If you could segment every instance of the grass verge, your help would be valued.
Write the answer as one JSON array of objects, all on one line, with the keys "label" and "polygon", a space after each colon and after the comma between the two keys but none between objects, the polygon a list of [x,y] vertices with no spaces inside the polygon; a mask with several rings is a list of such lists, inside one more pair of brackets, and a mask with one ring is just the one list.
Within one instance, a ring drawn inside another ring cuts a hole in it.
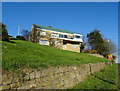
[{"label": "grass verge", "polygon": [[106,67],[106,68],[101,70],[101,71],[94,73],[88,77],[89,78],[84,81],[78,84],[71,89],[102,89],[100,90],[105,89],[107,89],[105,90],[110,89],[108,90],[113,89],[116,91],[119,91],[120,89],[118,87],[118,75],[117,66],[115,63],[114,65]]}]

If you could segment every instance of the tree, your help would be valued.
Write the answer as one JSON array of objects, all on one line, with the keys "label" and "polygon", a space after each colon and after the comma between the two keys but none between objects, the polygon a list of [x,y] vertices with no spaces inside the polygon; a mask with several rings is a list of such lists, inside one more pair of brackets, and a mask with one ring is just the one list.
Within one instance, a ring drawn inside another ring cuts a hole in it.
[{"label": "tree", "polygon": [[87,44],[85,40],[85,36],[83,36],[82,40],[83,38],[83,41],[80,46],[80,52],[84,52],[83,51],[86,45]]},{"label": "tree", "polygon": [[[42,39],[43,38],[47,39],[49,41],[49,45],[50,47],[59,48],[61,46],[57,45],[62,41],[60,40],[55,39],[57,38],[52,37],[50,32],[46,32],[46,35],[42,35],[38,36],[38,37]],[[38,35],[39,35],[41,30],[38,32]],[[38,39],[38,41],[39,41],[39,40]]]},{"label": "tree", "polygon": [[23,30],[22,33],[23,38],[24,37],[26,41],[28,41],[30,32],[27,30]]},{"label": "tree", "polygon": [[80,47],[80,51],[81,53],[84,49],[86,45],[86,44],[87,43],[83,42]]},{"label": "tree", "polygon": [[48,31],[45,37],[48,39],[49,43],[49,46],[52,47],[58,48],[58,46],[56,46],[56,42],[55,44],[56,39],[51,37],[51,33],[49,32]]},{"label": "tree", "polygon": [[96,51],[100,54],[103,54],[104,51],[106,51],[105,46],[104,48],[103,42],[102,35],[101,35],[99,30],[96,29],[91,32],[92,33],[87,34],[88,42],[91,47],[92,50],[98,50]]},{"label": "tree", "polygon": [[110,40],[106,38],[103,39],[103,44],[106,49],[107,50],[103,53],[106,58],[108,54],[111,54],[117,52],[117,49],[115,44]]},{"label": "tree", "polygon": [[0,23],[0,26],[2,26],[2,41],[9,41],[8,33],[6,27],[7,26],[2,23]]}]

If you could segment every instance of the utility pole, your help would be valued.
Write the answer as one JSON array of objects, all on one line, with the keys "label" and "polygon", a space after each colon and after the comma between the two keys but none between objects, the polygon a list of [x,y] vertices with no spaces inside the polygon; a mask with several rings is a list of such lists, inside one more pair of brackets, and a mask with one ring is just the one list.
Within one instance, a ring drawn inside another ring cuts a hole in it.
[{"label": "utility pole", "polygon": [[18,36],[20,36],[20,25],[18,25]]}]

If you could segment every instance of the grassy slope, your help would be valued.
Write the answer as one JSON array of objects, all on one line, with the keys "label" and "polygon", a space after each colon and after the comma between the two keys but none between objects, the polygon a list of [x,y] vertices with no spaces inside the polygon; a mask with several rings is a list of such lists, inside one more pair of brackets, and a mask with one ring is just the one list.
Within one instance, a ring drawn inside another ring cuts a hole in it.
[{"label": "grassy slope", "polygon": [[34,68],[47,67],[47,65],[55,66],[58,65],[64,66],[69,65],[76,65],[88,63],[103,62],[104,62],[107,60],[103,58],[99,58],[92,56],[81,53],[72,52],[58,49],[49,47],[48,46],[44,46],[37,44],[29,42],[17,40],[11,40],[16,43],[14,43],[2,42],[3,54],[2,52],[3,59],[2,57],[3,62],[2,60],[3,69],[9,70],[16,69],[20,67],[25,67],[25,68],[29,67]]},{"label": "grassy slope", "polygon": [[107,69],[104,69],[99,72],[94,73],[93,75],[89,76],[89,78],[82,82],[72,88],[73,89],[118,89],[118,87],[114,85],[117,85],[118,83],[117,65],[112,65],[114,66],[109,66],[105,68]]}]

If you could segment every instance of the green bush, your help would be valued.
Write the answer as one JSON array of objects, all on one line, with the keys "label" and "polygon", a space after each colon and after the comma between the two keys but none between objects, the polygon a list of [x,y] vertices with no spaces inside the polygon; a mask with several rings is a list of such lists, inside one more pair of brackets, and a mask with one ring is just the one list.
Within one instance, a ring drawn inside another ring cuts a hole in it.
[{"label": "green bush", "polygon": [[20,40],[24,40],[26,39],[22,36],[17,36],[16,39]]},{"label": "green bush", "polygon": [[87,49],[83,51],[85,52],[83,53],[87,53],[96,54],[98,52],[95,50]]},{"label": "green bush", "polygon": [[11,40],[17,40],[17,38],[11,37],[8,38]]},{"label": "green bush", "polygon": [[6,27],[6,25],[2,24],[1,22],[0,24],[2,27],[2,41],[9,41],[8,33]]}]

